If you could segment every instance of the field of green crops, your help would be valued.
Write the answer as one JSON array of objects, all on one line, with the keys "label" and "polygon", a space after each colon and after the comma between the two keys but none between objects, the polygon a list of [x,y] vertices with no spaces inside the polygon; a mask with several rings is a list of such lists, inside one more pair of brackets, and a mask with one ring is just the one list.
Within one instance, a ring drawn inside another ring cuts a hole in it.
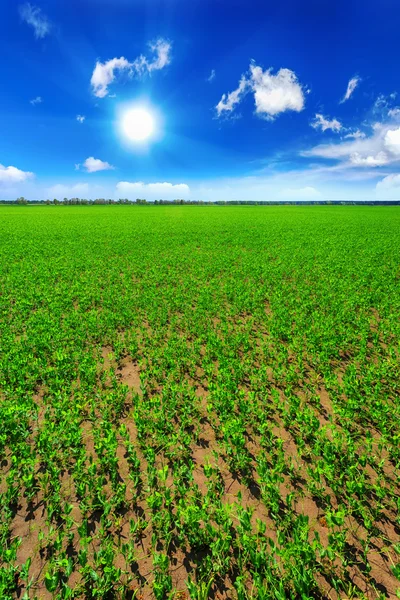
[{"label": "field of green crops", "polygon": [[400,598],[400,207],[205,207],[49,207],[0,208],[0,599],[10,599],[257,599]]}]

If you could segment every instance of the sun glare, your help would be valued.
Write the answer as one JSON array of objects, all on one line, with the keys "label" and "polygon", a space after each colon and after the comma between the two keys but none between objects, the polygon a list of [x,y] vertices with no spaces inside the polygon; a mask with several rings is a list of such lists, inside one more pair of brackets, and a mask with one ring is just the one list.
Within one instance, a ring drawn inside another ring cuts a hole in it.
[{"label": "sun glare", "polygon": [[148,139],[155,131],[155,122],[151,113],[145,109],[141,108],[135,108],[127,111],[122,117],[122,129],[127,138],[133,141],[143,141]]}]

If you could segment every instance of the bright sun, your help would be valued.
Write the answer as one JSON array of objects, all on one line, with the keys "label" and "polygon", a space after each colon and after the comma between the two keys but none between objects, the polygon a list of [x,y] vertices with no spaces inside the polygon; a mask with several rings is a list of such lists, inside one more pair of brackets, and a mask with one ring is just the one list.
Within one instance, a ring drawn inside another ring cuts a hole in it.
[{"label": "bright sun", "polygon": [[153,134],[155,127],[154,117],[146,109],[138,108],[128,110],[122,117],[122,128],[125,135],[132,141],[143,141],[149,138]]}]

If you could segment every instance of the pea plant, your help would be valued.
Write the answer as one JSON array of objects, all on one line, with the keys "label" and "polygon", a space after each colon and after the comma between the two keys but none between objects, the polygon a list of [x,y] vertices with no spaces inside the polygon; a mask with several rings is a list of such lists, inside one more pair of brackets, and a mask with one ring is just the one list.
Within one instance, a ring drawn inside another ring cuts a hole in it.
[{"label": "pea plant", "polygon": [[400,382],[399,378],[400,300],[400,213],[397,207],[261,206],[257,207],[119,206],[1,207],[0,228],[1,293],[0,300],[0,597],[6,600],[73,599],[227,599],[250,600],[331,598],[378,599],[400,597]]}]

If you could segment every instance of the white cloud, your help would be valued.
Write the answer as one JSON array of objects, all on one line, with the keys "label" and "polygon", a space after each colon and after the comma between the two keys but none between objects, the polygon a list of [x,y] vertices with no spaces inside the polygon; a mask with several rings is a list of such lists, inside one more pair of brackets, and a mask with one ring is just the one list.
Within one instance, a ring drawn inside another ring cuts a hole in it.
[{"label": "white cloud", "polygon": [[392,102],[395,98],[395,95],[391,94],[387,96],[380,94],[376,99],[373,105],[371,110],[372,114],[379,115],[380,119],[387,117],[391,118],[391,111],[397,107],[391,107]]},{"label": "white cloud", "polygon": [[213,69],[212,69],[210,74],[208,78],[207,79],[208,82],[211,82],[215,79],[216,75],[216,71]]},{"label": "white cloud", "polygon": [[174,184],[167,182],[152,183],[136,182],[127,182],[121,181],[116,185],[117,196],[134,200],[137,198],[144,198],[148,200],[163,199],[167,200],[178,199],[185,199],[190,197],[190,187],[186,184]]},{"label": "white cloud", "polygon": [[107,162],[97,159],[93,157],[89,157],[84,161],[83,165],[87,172],[92,173],[105,170],[112,170],[115,168]]},{"label": "white cloud", "polygon": [[250,200],[257,201],[292,200],[296,201],[339,200],[347,199],[356,200],[376,199],[375,186],[379,176],[374,168],[357,169],[353,167],[341,165],[314,167],[308,168],[301,168],[283,172],[269,169],[265,172],[260,172],[251,176],[243,177],[235,177],[212,180],[197,185],[193,182],[191,186],[191,197],[195,199],[212,200]]},{"label": "white cloud", "polygon": [[252,91],[254,98],[256,109],[256,114],[271,120],[281,113],[289,110],[298,112],[303,110],[305,101],[303,88],[298,81],[296,74],[291,70],[284,68],[280,69],[275,76],[272,73],[272,68],[265,71],[254,63],[250,65],[249,74],[241,77],[238,88],[228,94],[224,94],[216,107],[218,117],[224,112],[232,112],[236,105],[239,104],[247,92]]},{"label": "white cloud", "polygon": [[[69,180],[54,180],[45,187],[31,178],[24,182],[2,187],[2,198],[14,199],[21,195],[31,199],[83,197],[88,199],[103,198],[129,198],[133,200],[139,197],[148,200],[186,198],[198,200],[251,200],[255,201],[294,200],[302,201],[323,199],[338,200],[348,199],[357,200],[374,200],[378,197],[384,200],[384,192],[388,199],[396,196],[394,190],[376,192],[375,185],[389,172],[381,173],[375,168],[356,168],[343,163],[333,166],[322,165],[296,169],[283,172],[268,168],[267,172],[261,171],[248,176],[241,176],[183,183],[162,182],[147,184],[143,182],[128,182],[120,181],[117,188],[113,178],[108,178],[100,184],[93,175],[81,179]],[[394,172],[400,173],[400,168]],[[88,184],[81,182],[87,180]]]},{"label": "white cloud", "polygon": [[51,29],[51,25],[48,19],[42,12],[40,8],[29,3],[25,3],[19,7],[19,11],[21,19],[33,28],[36,39],[42,39],[49,33]]},{"label": "white cloud", "polygon": [[399,107],[395,107],[391,109],[389,109],[388,114],[389,117],[394,119],[396,120],[400,118],[400,109]]},{"label": "white cloud", "polygon": [[377,183],[377,189],[390,189],[397,188],[400,192],[400,174],[390,174]]},{"label": "white cloud", "polygon": [[87,197],[89,190],[89,185],[86,183],[79,183],[72,186],[65,185],[61,184],[57,184],[51,187],[46,190],[46,196],[52,199],[55,198],[59,200],[63,199],[65,197],[69,198],[74,197]]},{"label": "white cloud", "polygon": [[131,70],[132,65],[128,60],[123,57],[118,58],[114,58],[105,62],[106,63],[97,62],[91,78],[91,83],[94,95],[100,98],[103,98],[108,95],[108,86],[115,80],[115,71]]},{"label": "white cloud", "polygon": [[43,102],[42,98],[41,96],[37,96],[37,97],[31,100],[30,99],[30,103],[34,106],[37,104],[39,104]]},{"label": "white cloud", "polygon": [[344,138],[361,139],[365,138],[366,136],[366,134],[358,129],[354,131],[347,133],[344,137]]},{"label": "white cloud", "polygon": [[340,101],[340,103],[343,103],[349,99],[361,81],[361,77],[355,76],[349,80],[346,91],[343,97]]},{"label": "white cloud", "polygon": [[281,191],[280,195],[282,199],[293,200],[317,200],[322,199],[322,194],[315,188],[311,186],[306,186],[302,188],[285,188]]},{"label": "white cloud", "polygon": [[78,122],[83,123],[85,121],[86,117],[83,115],[77,115],[76,118]]},{"label": "white cloud", "polygon": [[0,164],[0,185],[10,185],[24,182],[29,179],[34,177],[34,173],[30,172],[23,171],[13,166],[6,167]]},{"label": "white cloud", "polygon": [[263,72],[261,67],[252,64],[250,68],[252,85],[256,107],[256,113],[272,119],[279,114],[288,110],[299,112],[304,109],[304,97],[303,90],[297,79],[296,74],[291,70],[284,68],[280,69],[276,75],[271,74],[272,68]]},{"label": "white cloud", "polygon": [[372,133],[368,136],[363,135],[354,131],[351,135],[352,139],[333,144],[321,144],[300,153],[304,156],[313,156],[341,161],[342,164],[346,164],[355,167],[377,167],[398,162],[400,159],[400,129],[397,125],[393,126],[393,122],[384,123],[376,122],[371,125]]},{"label": "white cloud", "polygon": [[311,122],[311,126],[315,129],[320,128],[323,132],[330,129],[335,132],[339,132],[343,127],[341,123],[335,118],[330,120],[326,118],[321,114],[317,113],[313,122]]},{"label": "white cloud", "polygon": [[352,153],[364,154],[378,151],[378,145],[374,138],[367,138],[363,140],[362,139],[330,144],[320,144],[308,150],[301,152],[303,156],[309,157],[313,156],[328,159],[348,159]]},{"label": "white cloud", "polygon": [[157,40],[149,43],[150,50],[153,52],[154,56],[151,60],[147,59],[144,55],[140,55],[133,63],[133,69],[137,71],[138,74],[150,73],[155,70],[161,70],[170,63],[170,59],[171,43],[161,38]]},{"label": "white cloud", "polygon": [[357,152],[352,153],[350,156],[350,164],[357,166],[367,166],[371,167],[382,166],[390,162],[388,157],[386,153],[381,151],[375,156],[370,155],[363,157]]},{"label": "white cloud", "polygon": [[390,200],[400,200],[400,174],[390,174],[377,183],[375,190],[377,199]]},{"label": "white cloud", "polygon": [[249,83],[244,75],[243,75],[240,80],[238,88],[232,92],[223,95],[216,107],[217,112],[219,117],[223,112],[231,112],[234,108],[236,104],[238,104],[249,89]]},{"label": "white cloud", "polygon": [[400,128],[393,130],[388,130],[385,135],[384,140],[385,147],[394,155],[399,156],[400,154]]},{"label": "white cloud", "polygon": [[143,55],[141,55],[132,62],[128,61],[125,57],[115,58],[109,60],[103,63],[97,60],[91,79],[92,91],[96,97],[103,98],[109,94],[108,87],[115,79],[116,73],[126,71],[130,77],[136,74],[141,75],[162,69],[170,63],[170,57],[171,43],[161,38],[160,38],[154,42],[150,42],[149,46],[154,56],[150,60]]}]

